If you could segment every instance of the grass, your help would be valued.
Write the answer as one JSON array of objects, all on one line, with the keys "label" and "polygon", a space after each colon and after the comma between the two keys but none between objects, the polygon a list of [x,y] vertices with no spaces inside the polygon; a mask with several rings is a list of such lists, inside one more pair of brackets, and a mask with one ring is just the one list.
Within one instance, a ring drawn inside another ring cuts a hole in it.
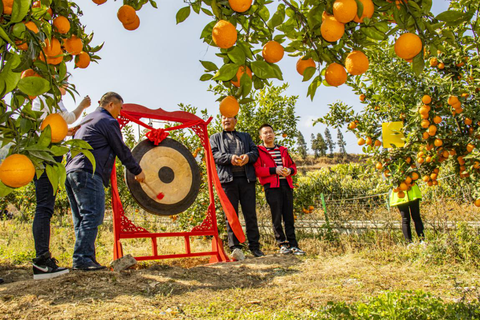
[{"label": "grass", "polygon": [[[208,258],[176,259],[140,263],[135,269],[119,273],[106,271],[87,273],[75,272],[49,281],[32,281],[30,261],[34,254],[30,223],[11,221],[0,221],[0,276],[8,282],[0,287],[0,319],[36,318],[63,319],[93,318],[100,319],[137,319],[141,318],[162,319],[450,319],[456,315],[463,319],[478,319],[480,290],[480,236],[478,230],[460,222],[455,229],[427,229],[427,247],[419,245],[407,247],[398,228],[351,233],[322,232],[313,234],[308,230],[298,230],[299,245],[309,254],[305,257],[275,255],[276,248],[271,235],[263,231],[262,242],[266,257],[231,263],[208,265]],[[69,217],[56,217],[52,229],[52,252],[62,266],[70,266],[74,240],[73,230]],[[111,221],[107,221],[101,226],[97,243],[98,260],[105,265],[110,261],[113,237]],[[124,253],[146,254],[150,247],[142,240],[124,241]],[[477,217],[477,213],[466,212],[459,207],[449,213],[449,220],[457,221],[466,216]],[[181,249],[181,244],[173,240],[162,240],[160,248],[166,252],[174,252]],[[191,246],[197,250],[210,248],[210,241],[196,237]],[[433,208],[425,214],[427,225],[436,218]],[[148,221],[150,228],[163,228],[160,222]]]}]

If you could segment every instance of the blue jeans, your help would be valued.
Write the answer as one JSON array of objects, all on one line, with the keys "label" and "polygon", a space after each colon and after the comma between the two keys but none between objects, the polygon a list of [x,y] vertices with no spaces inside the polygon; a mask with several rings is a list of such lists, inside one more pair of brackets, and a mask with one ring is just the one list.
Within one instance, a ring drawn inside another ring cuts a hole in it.
[{"label": "blue jeans", "polygon": [[79,267],[88,266],[96,263],[95,252],[95,242],[98,232],[98,226],[103,223],[105,207],[105,193],[101,177],[84,171],[77,171],[67,174],[66,185],[66,189],[71,207],[75,233],[76,239],[73,256],[73,267]]}]

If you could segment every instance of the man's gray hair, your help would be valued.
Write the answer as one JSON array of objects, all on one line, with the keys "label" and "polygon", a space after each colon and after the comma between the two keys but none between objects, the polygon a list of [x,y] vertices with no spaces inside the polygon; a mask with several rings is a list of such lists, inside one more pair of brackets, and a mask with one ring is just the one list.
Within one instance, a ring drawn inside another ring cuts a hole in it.
[{"label": "man's gray hair", "polygon": [[101,98],[99,102],[100,106],[103,107],[107,105],[114,100],[117,100],[122,102],[123,104],[123,99],[118,93],[112,92],[106,92]]}]

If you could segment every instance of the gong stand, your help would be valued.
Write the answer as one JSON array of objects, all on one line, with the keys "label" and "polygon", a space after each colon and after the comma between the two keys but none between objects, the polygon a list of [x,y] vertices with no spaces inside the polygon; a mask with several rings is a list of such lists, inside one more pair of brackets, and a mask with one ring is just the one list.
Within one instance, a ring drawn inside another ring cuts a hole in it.
[{"label": "gong stand", "polygon": [[[156,145],[168,136],[168,131],[189,128],[199,137],[205,152],[206,166],[210,202],[203,222],[188,232],[163,232],[152,233],[142,227],[137,226],[125,216],[118,189],[116,172],[114,164],[111,176],[112,194],[112,203],[114,226],[113,230],[114,236],[114,260],[123,256],[121,239],[134,239],[138,238],[151,239],[152,247],[152,254],[147,256],[136,256],[135,260],[150,260],[206,256],[210,256],[210,263],[231,261],[224,252],[222,242],[219,237],[216,216],[214,192],[214,186],[230,225],[239,241],[244,243],[245,237],[236,213],[222,189],[216,170],[208,135],[207,127],[212,118],[206,121],[193,114],[181,111],[169,112],[160,109],[154,110],[135,104],[124,104],[118,119],[121,129],[130,122],[136,123],[150,130],[145,136]],[[177,237],[184,238],[185,249],[183,253],[169,254],[159,254],[157,238]],[[211,236],[211,251],[203,252],[191,252],[190,237],[198,237],[200,236]],[[177,126],[163,129],[156,129],[142,122],[142,118],[153,119],[181,124]]]}]

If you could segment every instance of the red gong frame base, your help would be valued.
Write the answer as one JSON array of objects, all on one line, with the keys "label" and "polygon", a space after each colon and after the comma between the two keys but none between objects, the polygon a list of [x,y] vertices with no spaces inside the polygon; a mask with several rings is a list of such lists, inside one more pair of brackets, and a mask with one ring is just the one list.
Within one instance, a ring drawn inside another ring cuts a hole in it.
[{"label": "red gong frame base", "polygon": [[[222,242],[218,234],[213,186],[218,179],[213,158],[208,156],[211,152],[207,128],[208,124],[211,120],[206,121],[190,113],[181,111],[169,112],[160,109],[154,110],[135,104],[125,104],[118,119],[121,129],[131,121],[151,130],[147,135],[152,141],[151,136],[167,136],[163,129],[155,129],[141,121],[141,119],[153,119],[182,124],[174,128],[190,128],[200,139],[205,153],[210,202],[203,222],[188,232],[152,233],[144,228],[137,226],[125,216],[118,189],[115,165],[111,176],[112,196],[114,247],[113,257],[117,259],[123,256],[121,239],[134,239],[138,238],[151,239],[152,247],[152,254],[145,256],[135,256],[135,260],[151,260],[192,257],[210,256],[210,263],[231,261],[224,251]],[[159,254],[157,238],[179,237],[184,239],[185,252],[176,254]],[[201,252],[191,252],[190,237],[200,237],[203,236],[211,236],[211,251]],[[218,193],[218,184],[216,184]]]}]

